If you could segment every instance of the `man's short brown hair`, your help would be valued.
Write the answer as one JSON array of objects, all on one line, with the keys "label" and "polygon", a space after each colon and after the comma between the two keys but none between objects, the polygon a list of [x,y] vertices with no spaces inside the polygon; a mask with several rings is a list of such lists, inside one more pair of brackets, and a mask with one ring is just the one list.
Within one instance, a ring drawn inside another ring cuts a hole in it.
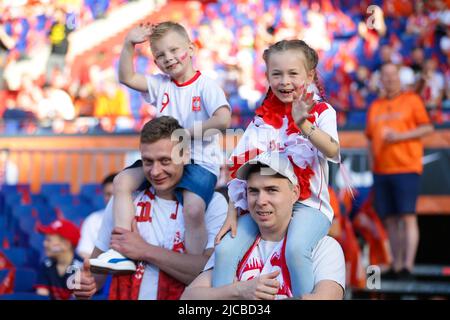
[{"label": "man's short brown hair", "polygon": [[150,36],[150,43],[154,43],[153,42],[158,40],[164,36],[167,32],[172,31],[176,32],[181,36],[186,39],[187,42],[191,42],[190,38],[186,30],[181,24],[169,21],[165,21],[167,22],[162,22],[158,24],[154,27]]},{"label": "man's short brown hair", "polygon": [[175,118],[168,116],[161,116],[163,117],[156,118],[151,120],[146,123],[141,131],[140,138],[140,143],[143,144],[153,143],[159,140],[167,138],[171,139],[171,137],[175,130],[182,129],[182,127]]}]

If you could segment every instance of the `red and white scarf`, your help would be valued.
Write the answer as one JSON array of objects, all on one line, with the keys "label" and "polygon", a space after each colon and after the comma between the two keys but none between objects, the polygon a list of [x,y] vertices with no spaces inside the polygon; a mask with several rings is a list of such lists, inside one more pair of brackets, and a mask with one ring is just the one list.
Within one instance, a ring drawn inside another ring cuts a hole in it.
[{"label": "red and white scarf", "polygon": [[258,249],[258,245],[261,240],[261,236],[258,236],[253,244],[243,257],[239,264],[236,272],[236,276],[239,281],[247,281],[264,274],[268,274],[277,270],[281,271],[276,280],[278,280],[280,284],[279,290],[276,296],[276,299],[282,299],[292,297],[291,282],[289,273],[286,262],[285,256],[286,238],[278,244],[275,247],[269,255],[265,262]]}]

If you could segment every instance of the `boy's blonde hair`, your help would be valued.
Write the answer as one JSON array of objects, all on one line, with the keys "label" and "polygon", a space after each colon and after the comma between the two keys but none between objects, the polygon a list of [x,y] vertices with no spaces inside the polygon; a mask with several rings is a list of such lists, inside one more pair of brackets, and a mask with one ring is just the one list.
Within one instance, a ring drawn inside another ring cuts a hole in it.
[{"label": "boy's blonde hair", "polygon": [[185,28],[180,24],[175,22],[167,21],[166,22],[162,22],[158,24],[154,27],[150,36],[150,43],[152,43],[158,40],[164,36],[167,32],[172,31],[176,32],[181,36],[186,39],[186,41],[190,43],[191,41],[189,36]]}]

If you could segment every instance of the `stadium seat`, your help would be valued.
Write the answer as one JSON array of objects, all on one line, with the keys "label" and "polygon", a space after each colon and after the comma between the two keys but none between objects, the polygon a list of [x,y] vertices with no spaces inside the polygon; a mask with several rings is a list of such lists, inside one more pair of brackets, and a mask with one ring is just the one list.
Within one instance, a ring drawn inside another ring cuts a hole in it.
[{"label": "stadium seat", "polygon": [[41,191],[40,193],[47,197],[57,194],[63,195],[68,194],[70,194],[70,184],[68,183],[45,183],[41,185]]},{"label": "stadium seat", "polygon": [[27,265],[28,261],[27,249],[26,248],[18,247],[12,247],[14,248],[6,249],[2,249],[2,251],[11,262],[12,263],[17,267],[22,267]]},{"label": "stadium seat", "polygon": [[48,197],[48,201],[49,205],[53,207],[63,205],[80,205],[84,200],[84,198],[77,195],[65,194],[66,195],[55,194],[53,195],[49,195]]},{"label": "stadium seat", "polygon": [[0,295],[0,300],[49,300],[51,299],[47,296],[44,296],[38,295],[34,293],[26,292],[16,292],[18,293]]},{"label": "stadium seat", "polygon": [[0,229],[0,248],[6,249],[14,244],[14,236],[12,230]]},{"label": "stadium seat", "polygon": [[33,286],[35,285],[37,276],[36,271],[30,268],[17,268],[16,271],[14,286],[14,291],[17,292],[30,292],[34,291]]},{"label": "stadium seat", "polygon": [[46,199],[43,195],[39,194],[33,194],[30,196],[31,204],[36,205],[43,205],[47,204],[47,200]]},{"label": "stadium seat", "polygon": [[84,204],[77,206],[73,206],[67,205],[55,207],[56,210],[59,210],[63,217],[71,221],[80,227],[83,221],[90,213],[94,211],[92,207],[89,205]]},{"label": "stadium seat", "polygon": [[92,196],[88,199],[86,199],[86,203],[87,202],[92,206],[93,210],[99,210],[104,209],[106,205],[105,202],[103,195],[95,195],[97,196]]},{"label": "stadium seat", "polygon": [[32,233],[29,238],[29,247],[37,253],[38,258],[39,262],[44,256],[44,248],[43,244],[45,237],[43,234],[37,233]]},{"label": "stadium seat", "polygon": [[6,230],[8,225],[7,217],[4,215],[0,215],[0,230]]},{"label": "stadium seat", "polygon": [[2,185],[0,189],[3,193],[7,194],[14,193],[20,193],[18,192],[25,193],[29,193],[30,191],[30,185],[28,184],[17,184],[15,185]]},{"label": "stadium seat", "polygon": [[82,196],[86,197],[84,198],[89,198],[95,195],[101,195],[103,194],[102,187],[100,184],[94,183],[90,183],[88,184],[84,184],[81,186],[79,195]]}]

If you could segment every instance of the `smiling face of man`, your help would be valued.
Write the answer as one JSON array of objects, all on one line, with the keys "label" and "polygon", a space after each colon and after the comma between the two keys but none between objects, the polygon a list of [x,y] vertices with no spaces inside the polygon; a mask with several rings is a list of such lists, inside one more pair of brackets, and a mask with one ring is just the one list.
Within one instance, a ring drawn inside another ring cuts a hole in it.
[{"label": "smiling face of man", "polygon": [[272,175],[261,174],[261,172],[254,172],[249,174],[247,182],[247,197],[249,210],[252,217],[259,227],[262,239],[272,241],[279,241],[283,238],[285,234],[292,215],[293,205],[297,200],[299,195],[299,187],[294,185],[286,178],[278,174]]},{"label": "smiling face of man", "polygon": [[140,148],[143,165],[144,175],[154,188],[157,195],[163,198],[170,199],[174,198],[173,190],[181,179],[183,172],[184,163],[175,162],[172,158],[172,151],[176,144],[169,138],[164,138],[152,143],[142,143]]}]

